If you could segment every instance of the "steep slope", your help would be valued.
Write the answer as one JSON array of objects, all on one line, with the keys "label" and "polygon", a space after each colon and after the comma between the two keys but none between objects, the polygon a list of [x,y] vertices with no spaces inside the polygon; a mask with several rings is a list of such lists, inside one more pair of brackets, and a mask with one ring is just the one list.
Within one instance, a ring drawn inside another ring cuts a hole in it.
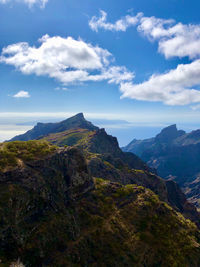
[{"label": "steep slope", "polygon": [[8,162],[0,172],[0,258],[2,266],[9,266],[10,262],[15,261],[19,258],[22,263],[26,266],[134,266],[177,266],[198,267],[200,263],[200,233],[195,225],[158,198],[151,190],[137,185],[124,185],[97,178],[93,179],[88,171],[87,163],[81,151],[74,147],[60,148],[54,147],[42,141],[30,141],[26,142],[13,142],[4,144],[1,149],[9,153],[13,151],[16,162]]},{"label": "steep slope", "polygon": [[[172,187],[169,195],[167,186],[165,181],[156,175],[154,169],[149,168],[142,160],[135,155],[129,152],[124,152],[120,149],[116,138],[107,134],[105,130],[97,127],[86,121],[82,113],[75,116],[64,121],[64,122],[53,124],[56,128],[58,132],[53,131],[40,139],[48,141],[55,145],[61,146],[74,146],[82,150],[88,162],[88,166],[92,176],[107,179],[114,182],[119,182],[125,185],[128,184],[137,184],[148,188],[152,190],[157,194],[158,194],[163,201],[167,201],[173,203],[173,207],[178,211],[180,211],[187,217],[199,224],[199,215],[193,206],[188,203],[186,199],[178,196],[173,199],[177,200],[182,199],[175,204],[175,201],[171,201],[172,193]],[[168,132],[172,140],[172,138],[181,136],[181,131],[177,131],[174,125],[163,131],[163,132],[157,139],[161,139],[163,134],[165,137]],[[176,185],[173,184],[173,191],[175,195],[180,193],[176,189]],[[63,127],[59,126],[59,129],[56,125],[63,125],[71,129],[63,131]],[[79,125],[86,128],[78,128]]]},{"label": "steep slope", "polygon": [[185,133],[185,131],[179,130],[177,130],[177,128],[175,124],[172,125],[167,127],[162,130],[161,133],[160,133],[155,137],[155,141],[157,142],[170,143],[174,141],[175,139],[180,137],[184,135]]},{"label": "steep slope", "polygon": [[200,184],[199,182],[200,178],[200,164],[199,166],[200,158],[200,130],[193,131],[190,133],[186,133],[183,131],[178,131],[175,124],[164,129],[154,138],[149,139],[145,140],[134,140],[127,146],[122,151],[128,151],[136,154],[142,158],[149,166],[156,169],[159,175],[166,179],[173,179],[178,182],[186,194],[189,199],[199,207],[200,191],[199,192]]},{"label": "steep slope", "polygon": [[186,134],[185,132],[181,130],[177,130],[177,128],[175,124],[174,124],[163,129],[156,137],[148,139],[142,140],[133,139],[127,146],[122,148],[123,151],[128,152],[136,153],[138,156],[142,156],[144,152],[148,150],[152,150],[158,148],[158,149],[163,145],[169,145],[173,143],[176,139],[181,137],[185,135]]},{"label": "steep slope", "polygon": [[189,203],[187,201],[185,197],[180,190],[177,190],[176,184],[172,182],[169,193],[167,183],[155,174],[153,169],[151,169],[142,161],[138,157],[131,153],[126,153],[122,152],[115,137],[108,135],[104,129],[100,129],[96,131],[89,131],[84,129],[68,130],[62,133],[50,134],[43,139],[60,146],[65,146],[72,145],[83,150],[88,163],[88,167],[92,175],[92,176],[106,179],[114,182],[118,182],[125,185],[128,184],[135,184],[143,186],[150,189],[154,192],[159,195],[160,199],[169,203],[178,211],[179,211],[187,217],[199,224],[199,215],[194,207]]},{"label": "steep slope", "polygon": [[42,139],[46,140],[53,144],[60,146],[76,146],[84,150],[87,154],[91,153],[93,154],[106,155],[110,155],[115,158],[118,158],[125,161],[129,166],[136,169],[149,170],[151,169],[141,160],[137,156],[130,153],[124,153],[120,148],[116,137],[111,136],[106,133],[105,129],[99,129],[94,131],[90,131],[85,129],[73,129],[71,130],[62,132],[54,134],[50,134]]},{"label": "steep slope", "polygon": [[38,123],[35,127],[24,134],[15,137],[10,141],[25,141],[37,139],[50,133],[56,133],[66,131],[66,130],[79,128],[91,130],[97,130],[98,128],[91,123],[84,119],[83,113],[79,113],[72,117],[63,121],[56,123]]}]

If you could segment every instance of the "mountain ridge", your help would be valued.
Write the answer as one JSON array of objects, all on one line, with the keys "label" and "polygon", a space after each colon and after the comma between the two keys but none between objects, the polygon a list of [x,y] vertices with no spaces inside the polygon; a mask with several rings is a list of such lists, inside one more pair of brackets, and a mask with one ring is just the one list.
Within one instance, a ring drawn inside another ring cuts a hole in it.
[{"label": "mountain ridge", "polygon": [[[47,141],[53,144],[61,147],[66,146],[72,146],[82,150],[88,162],[88,167],[93,177],[100,177],[114,182],[118,182],[125,185],[128,184],[137,184],[148,188],[152,190],[161,197],[162,200],[171,203],[176,210],[181,212],[198,224],[199,216],[194,207],[188,203],[185,197],[183,197],[181,191],[177,191],[175,183],[171,185],[169,193],[166,182],[156,175],[155,169],[149,167],[137,155],[127,152],[123,152],[120,148],[116,137],[107,134],[105,129],[100,129],[89,122],[85,121],[84,114],[80,113],[64,121],[64,122],[70,122],[70,124],[64,127],[70,130],[50,133],[39,138],[41,140]],[[88,129],[79,128],[80,124],[80,120],[82,125],[89,125]],[[173,193],[178,195],[173,200]],[[177,128],[174,125],[172,131]],[[71,124],[71,119],[74,123]],[[171,129],[169,129],[171,133]]]},{"label": "mountain ridge", "polygon": [[[200,234],[199,227],[200,217],[194,206],[188,202],[177,184],[173,181],[166,181],[161,178],[139,158],[135,154],[121,151],[116,137],[107,134],[105,129],[100,129],[87,123],[89,129],[79,128],[81,123],[76,123],[73,116],[73,124],[65,125],[65,129],[57,127],[55,132],[38,137],[37,140],[4,142],[0,146],[0,223],[1,227],[0,236],[0,261],[7,266],[18,259],[27,266],[110,266],[174,266],[198,267],[200,263]],[[84,121],[83,115],[79,115],[78,120]]]},{"label": "mountain ridge", "polygon": [[[190,220],[186,220],[183,216],[155,194],[152,190],[137,184],[124,184],[92,176],[89,170],[88,161],[84,152],[76,147],[55,147],[41,140],[33,141],[16,141],[1,144],[8,155],[9,150],[13,156],[13,150],[20,161],[16,161],[14,165],[0,170],[0,222],[1,226],[0,237],[0,258],[2,266],[11,266],[11,262],[16,262],[18,258],[26,266],[34,267],[39,266],[125,266],[173,266],[198,267],[200,263],[200,231]],[[144,174],[140,172],[139,181]]]},{"label": "mountain ridge", "polygon": [[55,133],[64,131],[73,128],[73,129],[80,128],[91,130],[95,130],[99,129],[99,128],[95,126],[90,122],[86,120],[85,119],[83,113],[79,113],[75,115],[74,116],[60,122],[54,123],[41,123],[39,122],[35,127],[24,134],[23,134],[16,136],[9,141],[26,141],[41,138],[39,137],[47,135],[50,133]]},{"label": "mountain ridge", "polygon": [[166,179],[172,179],[176,181],[181,187],[190,201],[200,208],[200,188],[199,179],[200,169],[199,165],[200,155],[200,130],[195,130],[189,133],[177,129],[175,125],[171,125],[171,126],[164,128],[158,135],[153,138],[142,140],[137,140],[135,139],[125,147],[121,150],[131,152],[137,155],[147,163],[150,167],[155,168],[160,176]]}]

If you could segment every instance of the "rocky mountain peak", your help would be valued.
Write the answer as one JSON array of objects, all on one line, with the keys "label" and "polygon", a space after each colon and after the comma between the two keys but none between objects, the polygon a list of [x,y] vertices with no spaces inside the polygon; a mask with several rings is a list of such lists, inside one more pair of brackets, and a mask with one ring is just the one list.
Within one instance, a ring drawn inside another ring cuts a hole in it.
[{"label": "rocky mountain peak", "polygon": [[189,138],[198,139],[200,138],[200,129],[193,131],[189,134]]},{"label": "rocky mountain peak", "polygon": [[164,142],[167,143],[171,141],[172,141],[178,137],[179,137],[184,134],[185,134],[185,132],[181,130],[177,130],[177,128],[176,124],[172,124],[174,125],[171,125],[165,128],[155,137],[156,141]]},{"label": "rocky mountain peak", "polygon": [[86,121],[86,120],[83,113],[79,113],[61,122],[68,122],[73,120],[74,121]]},{"label": "rocky mountain peak", "polygon": [[77,129],[81,128],[82,129],[86,129],[91,131],[98,130],[99,128],[95,126],[90,122],[85,119],[83,113],[79,113],[74,116],[60,122],[54,123],[38,123],[35,127],[24,134],[15,137],[10,141],[14,141],[18,140],[21,141],[26,141],[41,138],[50,134],[54,133],[58,133],[69,130],[73,129]]},{"label": "rocky mountain peak", "polygon": [[84,114],[82,112],[77,114],[73,117],[80,119],[84,119],[85,120]]}]

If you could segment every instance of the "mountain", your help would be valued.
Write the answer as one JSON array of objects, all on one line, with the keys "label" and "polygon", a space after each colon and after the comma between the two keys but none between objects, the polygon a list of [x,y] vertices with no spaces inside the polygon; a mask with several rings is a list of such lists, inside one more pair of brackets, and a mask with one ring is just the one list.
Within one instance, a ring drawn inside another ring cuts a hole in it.
[{"label": "mountain", "polygon": [[[17,141],[0,144],[0,254],[1,266],[24,266],[12,263],[17,261],[25,266],[125,266],[179,266],[196,267],[200,266],[200,232],[195,224],[184,218],[181,214],[171,207],[169,203],[157,195],[151,189],[135,184],[123,184],[93,176],[89,169],[89,156],[94,156],[99,153],[93,153],[86,150],[84,151],[77,146],[58,147],[43,140],[21,142]],[[138,179],[142,179],[143,175],[152,176],[150,183],[157,179],[155,175],[145,171],[130,169],[126,166],[128,172],[134,172]],[[174,184],[171,180],[168,188],[173,191]],[[101,164],[110,167],[108,162],[102,160]],[[97,149],[97,138],[93,150]],[[113,142],[117,140],[109,137]],[[175,196],[173,192],[174,200],[176,202]]]},{"label": "mountain", "polygon": [[199,207],[200,201],[200,164],[199,166],[200,158],[200,130],[193,131],[189,133],[183,132],[185,131],[177,130],[176,125],[172,125],[168,127],[163,129],[156,137],[144,140],[134,140],[129,144],[126,147],[122,148],[123,151],[135,153],[151,167],[156,169],[157,173],[162,177],[166,179],[172,179],[178,183],[186,194],[186,195],[191,202],[195,203],[197,207]]},{"label": "mountain", "polygon": [[[63,131],[63,127],[57,128],[57,132],[53,131],[47,135],[40,136],[39,140],[47,141],[56,146],[63,147],[73,146],[83,151],[84,155],[87,160],[89,170],[92,176],[102,178],[114,182],[118,182],[124,185],[129,184],[136,184],[148,188],[159,195],[160,199],[170,204],[178,211],[188,218],[199,224],[199,215],[196,210],[186,199],[182,192],[177,190],[175,182],[171,184],[170,191],[167,184],[164,180],[157,176],[154,169],[150,168],[138,157],[132,153],[128,152],[123,152],[120,148],[116,137],[107,134],[105,129],[100,129],[89,122],[86,121],[82,113],[75,116],[64,121],[65,128],[68,129]],[[63,124],[64,122],[52,124],[52,128],[55,129],[57,125]],[[79,127],[85,127],[83,128],[77,128]]]},{"label": "mountain", "polygon": [[[189,203],[177,184],[173,181],[165,181],[157,175],[154,169],[149,167],[137,156],[129,152],[123,152],[120,148],[116,138],[107,134],[104,129],[100,129],[85,120],[83,114],[79,114],[60,123],[51,124],[51,128],[42,135],[37,136],[37,140],[4,142],[0,146],[0,261],[5,266],[9,266],[13,262],[20,261],[27,266],[174,266],[200,266],[200,216],[195,207]],[[23,135],[26,137],[31,131]]]},{"label": "mountain", "polygon": [[158,134],[155,139],[156,142],[160,142],[169,143],[173,142],[176,138],[183,136],[185,133],[185,131],[181,130],[177,130],[176,124],[174,124],[172,125],[167,127],[162,130],[161,133]]},{"label": "mountain", "polygon": [[11,141],[25,141],[37,139],[50,133],[56,133],[64,131],[71,129],[77,129],[79,128],[91,130],[97,130],[98,128],[91,123],[84,119],[83,113],[78,113],[78,114],[70,118],[60,122],[56,123],[37,123],[37,125],[32,129],[25,133],[26,134],[19,135],[11,139]]},{"label": "mountain", "polygon": [[85,119],[83,113],[80,113],[70,118],[58,123],[38,123],[35,127],[24,134],[19,136],[14,137],[11,141],[16,141],[41,140],[43,139],[48,141],[53,144],[60,146],[73,146],[75,145],[84,150],[95,154],[111,154],[113,157],[126,160],[127,164],[131,167],[141,169],[149,169],[145,163],[136,156],[131,153],[123,153],[120,148],[116,137],[113,137],[107,134],[104,129],[100,129],[92,124]]},{"label": "mountain", "polygon": [[147,166],[142,160],[132,153],[124,152],[120,149],[116,137],[107,134],[104,129],[99,129],[95,131],[90,131],[83,129],[76,129],[54,134],[50,134],[42,139],[58,146],[75,146],[83,151],[88,163],[88,167],[93,177],[100,177],[113,182],[118,182],[125,185],[128,184],[135,184],[143,186],[152,190],[164,201],[171,204],[173,208],[179,211],[187,217],[198,223],[199,223],[199,216],[193,206],[189,203],[187,201],[181,190],[177,190],[177,185],[173,182],[170,183],[165,181],[156,175],[155,171]]}]

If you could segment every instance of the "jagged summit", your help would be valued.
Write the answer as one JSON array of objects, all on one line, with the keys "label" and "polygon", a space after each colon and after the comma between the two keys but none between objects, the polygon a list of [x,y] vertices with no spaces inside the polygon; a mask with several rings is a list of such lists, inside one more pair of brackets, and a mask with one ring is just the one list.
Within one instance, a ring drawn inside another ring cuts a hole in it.
[{"label": "jagged summit", "polygon": [[60,123],[63,123],[68,122],[73,120],[78,121],[86,121],[86,120],[83,113],[77,113],[77,114],[69,118],[68,118],[65,120]]},{"label": "jagged summit", "polygon": [[78,113],[73,117],[85,119],[84,116],[85,115],[81,112],[82,113]]},{"label": "jagged summit", "polygon": [[178,130],[177,129],[177,125],[175,124],[171,124],[173,125],[170,125],[166,127],[161,130],[161,133],[168,132],[177,132]]},{"label": "jagged summit", "polygon": [[186,133],[182,130],[177,130],[177,128],[176,124],[172,124],[174,125],[171,125],[163,129],[162,130],[156,137],[156,141],[169,142],[175,139],[176,138],[180,137],[180,136],[185,134]]},{"label": "jagged summit", "polygon": [[158,174],[162,177],[168,179],[174,179],[181,187],[190,201],[196,204],[197,207],[200,208],[200,182],[199,178],[200,170],[199,164],[200,158],[200,129],[195,130],[189,133],[182,130],[177,130],[175,123],[163,129],[156,137],[148,139],[142,140],[134,140],[123,149],[122,151],[131,152],[137,155],[151,167],[156,169]]},{"label": "jagged summit", "polygon": [[49,135],[47,134],[57,133],[73,129],[78,129],[78,128],[90,130],[98,130],[99,128],[95,126],[90,122],[85,119],[83,113],[78,113],[72,117],[57,123],[43,123],[39,122],[35,127],[24,134],[15,137],[10,141],[15,141],[17,140],[22,141],[26,141],[41,138],[44,136]]}]

